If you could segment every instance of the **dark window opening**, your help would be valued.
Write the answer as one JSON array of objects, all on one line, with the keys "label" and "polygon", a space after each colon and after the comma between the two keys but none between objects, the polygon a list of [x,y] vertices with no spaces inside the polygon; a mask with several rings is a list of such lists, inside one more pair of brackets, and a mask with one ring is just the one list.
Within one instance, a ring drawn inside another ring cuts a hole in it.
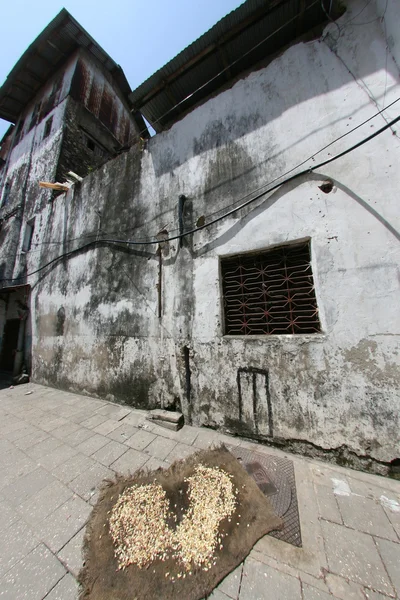
[{"label": "dark window opening", "polygon": [[45,125],[43,139],[49,136],[51,132],[52,127],[53,117],[51,117],[46,121]]},{"label": "dark window opening", "polygon": [[225,335],[310,334],[320,332],[320,324],[311,265],[310,246],[309,242],[299,244],[287,245],[256,253],[250,253],[221,259],[221,265],[223,294]]},{"label": "dark window opening", "polygon": [[36,104],[32,113],[31,119],[29,127],[29,131],[35,126],[38,120],[39,113],[40,113],[41,104],[40,102]]},{"label": "dark window opening", "polygon": [[34,219],[26,223],[23,243],[22,246],[22,252],[27,252],[31,249],[33,233],[34,231]]},{"label": "dark window opening", "polygon": [[21,119],[18,124],[17,128],[14,142],[14,146],[16,146],[19,142],[22,136],[22,131],[24,124],[24,119]]},{"label": "dark window opening", "polygon": [[8,182],[6,183],[5,183],[2,200],[1,204],[1,208],[5,207],[9,202],[9,200],[11,189],[11,184],[12,183]]},{"label": "dark window opening", "polygon": [[87,147],[92,151],[94,152],[96,147],[95,143],[89,138],[87,138],[86,143]]}]

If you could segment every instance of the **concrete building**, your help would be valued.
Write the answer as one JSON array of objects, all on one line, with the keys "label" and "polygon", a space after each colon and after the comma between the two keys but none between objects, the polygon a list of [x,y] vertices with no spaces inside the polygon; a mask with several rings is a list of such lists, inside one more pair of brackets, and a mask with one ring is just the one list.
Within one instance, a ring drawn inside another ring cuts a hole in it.
[{"label": "concrete building", "polygon": [[[105,127],[122,146],[136,132],[146,138],[143,115],[158,133],[113,158],[110,137],[96,138],[95,130],[83,129],[109,153],[107,162],[58,197],[37,188],[38,179],[60,180],[63,168],[85,175],[68,156],[42,175],[31,164],[29,182],[17,192],[24,206],[23,227],[7,225],[2,234],[3,281],[7,286],[30,285],[30,294],[21,310],[29,310],[32,335],[32,377],[35,381],[142,407],[180,407],[188,422],[233,432],[367,468],[379,469],[400,458],[399,276],[399,135],[393,122],[399,115],[400,5],[394,0],[348,0],[345,7],[322,2],[248,0],[129,95],[132,123],[121,91],[120,105],[130,129]],[[62,149],[62,130],[81,127],[77,111],[70,118],[57,107],[52,122],[60,124],[43,141],[48,115],[31,131],[38,141],[36,165],[46,161],[46,144],[55,143]],[[7,156],[3,171],[3,199],[12,174],[18,172],[19,143]],[[28,250],[24,226],[35,216],[34,234]],[[87,106],[69,92],[65,107]],[[71,69],[65,70],[65,89],[75,88],[67,83]],[[12,265],[5,254],[16,257]]]},{"label": "concrete building", "polygon": [[130,89],[122,69],[110,58],[64,8],[30,46],[15,66],[0,90],[0,117],[13,123],[2,140],[0,154],[0,234],[1,254],[0,263],[1,295],[0,312],[1,356],[0,363],[3,370],[19,373],[24,363],[27,369],[31,370],[31,324],[28,306],[30,283],[25,276],[32,256],[37,254],[39,263],[46,255],[46,248],[39,259],[37,248],[42,243],[42,229],[50,225],[52,202],[56,201],[57,193],[37,187],[40,180],[47,182],[65,181],[69,171],[84,177],[138,139],[138,131],[144,124],[140,116],[132,116],[128,97]]}]

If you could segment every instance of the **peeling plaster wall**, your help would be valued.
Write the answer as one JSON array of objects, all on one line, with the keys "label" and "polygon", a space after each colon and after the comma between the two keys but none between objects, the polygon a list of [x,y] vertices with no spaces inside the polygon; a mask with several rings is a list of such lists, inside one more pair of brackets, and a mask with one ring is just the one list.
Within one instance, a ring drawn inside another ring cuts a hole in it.
[{"label": "peeling plaster wall", "polygon": [[[25,283],[26,275],[46,263],[52,251],[61,252],[66,242],[61,236],[63,230],[54,219],[57,210],[54,205],[57,195],[50,190],[39,188],[39,181],[64,181],[68,172],[72,170],[82,176],[99,167],[104,161],[124,144],[131,141],[135,130],[134,123],[125,99],[108,72],[81,48],[68,57],[60,69],[45,83],[22,113],[9,139],[5,140],[1,151],[3,162],[0,171],[0,288]],[[25,366],[31,370],[31,318],[29,316],[25,333]],[[24,236],[29,223],[34,225],[31,247],[27,253],[23,249]],[[87,145],[87,132],[103,152],[93,152]],[[0,318],[0,355],[2,347],[2,339],[6,318]],[[108,113],[103,104],[103,95],[112,98]],[[3,203],[5,184],[10,190],[7,203]],[[58,236],[56,244],[52,243],[53,235]],[[81,77],[83,69],[87,76],[86,80]],[[64,210],[63,220],[68,217]],[[47,123],[52,126],[46,130]]]},{"label": "peeling plaster wall", "polygon": [[[159,258],[156,246],[101,245],[78,252],[31,278],[32,305],[33,373],[35,380],[66,389],[74,389],[140,407],[167,405],[179,401],[188,421],[264,439],[304,441],[326,449],[347,448],[360,455],[387,462],[399,456],[399,263],[400,259],[398,198],[400,137],[388,130],[366,145],[326,167],[287,184],[238,213],[184,240],[182,249],[176,240],[162,247],[162,319],[158,319]],[[218,213],[294,167],[399,96],[398,70],[382,32],[380,7],[370,2],[363,11],[361,26],[358,14],[366,2],[353,0],[337,25],[328,25],[321,40],[294,45],[264,68],[252,74],[192,112],[169,130],[151,139],[143,151],[137,146],[100,168],[48,207],[37,235],[48,245],[39,257],[42,264],[95,238],[152,239],[162,230],[177,235],[179,194],[186,195],[184,218],[186,230],[191,228],[200,216]],[[219,264],[220,256],[311,238],[312,264],[323,333],[303,336],[223,337]],[[303,169],[342,151],[386,124],[383,117],[378,117],[307,162]],[[334,181],[334,190],[326,195],[317,187],[329,177]],[[257,415],[252,414],[252,379],[254,374],[257,399]],[[396,105],[384,113],[387,121],[400,113]],[[239,420],[239,379],[244,416]]]}]

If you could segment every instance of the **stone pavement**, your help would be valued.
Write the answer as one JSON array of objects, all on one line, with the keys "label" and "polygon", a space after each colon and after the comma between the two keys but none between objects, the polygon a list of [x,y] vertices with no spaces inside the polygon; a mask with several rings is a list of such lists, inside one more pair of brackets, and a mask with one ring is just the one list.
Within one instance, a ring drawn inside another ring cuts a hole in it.
[{"label": "stone pavement", "polygon": [[366,474],[303,458],[242,440],[218,434],[210,430],[186,426],[176,433],[149,423],[144,418],[145,413],[99,400],[28,383],[13,389],[0,389],[0,598],[7,600],[74,600],[77,596],[76,576],[81,566],[81,545],[86,521],[97,498],[97,487],[102,480],[118,472],[132,471],[145,465],[149,467],[167,466],[176,459],[221,440],[233,446],[239,445],[272,455],[288,457],[293,461],[296,477],[303,546],[298,548],[268,536],[258,542],[244,563],[226,578],[212,594],[212,600],[326,600],[334,598],[342,600],[383,600],[400,597],[400,482]]}]

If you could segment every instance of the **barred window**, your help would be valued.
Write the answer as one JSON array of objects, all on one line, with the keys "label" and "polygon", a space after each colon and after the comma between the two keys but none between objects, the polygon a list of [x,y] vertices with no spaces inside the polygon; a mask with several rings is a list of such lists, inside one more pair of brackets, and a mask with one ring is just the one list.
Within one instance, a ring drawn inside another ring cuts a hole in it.
[{"label": "barred window", "polygon": [[310,242],[287,245],[256,253],[248,253],[221,259],[225,335],[235,335],[308,334],[320,332],[320,324],[311,265]]}]

